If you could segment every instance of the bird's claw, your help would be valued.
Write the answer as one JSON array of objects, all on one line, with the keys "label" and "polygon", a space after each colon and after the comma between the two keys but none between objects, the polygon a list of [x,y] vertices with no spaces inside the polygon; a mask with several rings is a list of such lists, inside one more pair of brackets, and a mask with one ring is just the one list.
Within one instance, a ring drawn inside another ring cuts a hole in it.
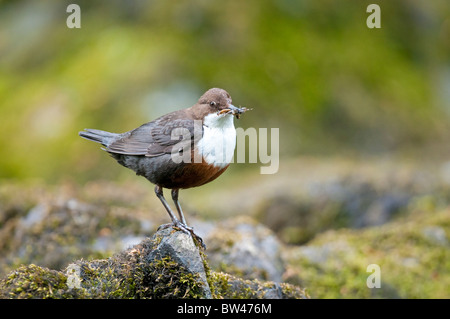
[{"label": "bird's claw", "polygon": [[157,230],[164,229],[171,227],[180,230],[186,233],[192,235],[194,241],[198,242],[204,250],[206,249],[206,245],[204,243],[203,239],[195,233],[193,228],[188,226],[177,220],[172,223],[160,225]]},{"label": "bird's claw", "polygon": [[179,222],[174,223],[172,227],[177,228],[184,232],[188,234],[191,234],[194,240],[195,241],[199,243],[204,250],[206,249],[206,245],[204,243],[203,239],[195,233],[193,228],[186,225],[178,221]]}]

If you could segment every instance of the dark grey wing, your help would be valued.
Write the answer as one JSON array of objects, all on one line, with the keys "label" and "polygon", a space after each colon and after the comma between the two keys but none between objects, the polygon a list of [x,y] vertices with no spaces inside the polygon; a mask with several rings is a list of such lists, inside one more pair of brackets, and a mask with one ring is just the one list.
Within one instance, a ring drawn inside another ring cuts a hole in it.
[{"label": "dark grey wing", "polygon": [[172,119],[154,127],[151,133],[154,142],[148,147],[146,156],[150,157],[157,156],[164,154],[170,154],[174,148],[178,151],[189,145],[193,146],[194,140],[194,120],[186,119]]},{"label": "dark grey wing", "polygon": [[121,137],[109,145],[106,150],[109,152],[113,153],[129,155],[145,155],[150,144],[154,143],[151,132],[155,123],[153,122],[149,122],[131,131],[121,134]]},{"label": "dark grey wing", "polygon": [[178,148],[177,144],[183,145],[187,142],[193,143],[194,139],[194,120],[174,119],[170,118],[163,118],[147,123],[136,129],[121,135],[123,136],[108,146],[107,151],[109,152],[128,155],[143,155],[151,157],[171,153],[174,146]]}]

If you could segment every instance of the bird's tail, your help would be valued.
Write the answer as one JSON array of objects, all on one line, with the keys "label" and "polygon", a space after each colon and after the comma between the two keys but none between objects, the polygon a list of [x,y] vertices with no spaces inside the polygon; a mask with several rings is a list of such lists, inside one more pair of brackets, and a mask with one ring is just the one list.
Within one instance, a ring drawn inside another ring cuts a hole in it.
[{"label": "bird's tail", "polygon": [[107,147],[113,142],[117,139],[120,134],[107,132],[105,131],[94,129],[86,129],[83,131],[79,131],[79,136],[80,136],[88,140],[90,140],[101,144],[106,147]]}]

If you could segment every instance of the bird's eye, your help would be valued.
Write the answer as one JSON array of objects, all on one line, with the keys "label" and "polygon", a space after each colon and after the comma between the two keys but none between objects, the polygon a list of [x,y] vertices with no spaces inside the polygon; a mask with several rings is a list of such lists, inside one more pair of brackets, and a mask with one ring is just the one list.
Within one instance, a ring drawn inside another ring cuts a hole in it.
[{"label": "bird's eye", "polygon": [[210,106],[216,106],[216,102],[212,101],[210,102]]}]

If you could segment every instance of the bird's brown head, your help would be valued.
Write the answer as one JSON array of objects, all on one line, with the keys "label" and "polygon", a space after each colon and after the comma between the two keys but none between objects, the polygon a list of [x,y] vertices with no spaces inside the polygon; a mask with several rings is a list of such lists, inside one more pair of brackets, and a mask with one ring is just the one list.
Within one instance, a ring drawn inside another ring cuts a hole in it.
[{"label": "bird's brown head", "polygon": [[222,89],[218,88],[211,88],[202,95],[195,106],[202,112],[203,117],[208,114],[215,113],[219,115],[224,114],[230,114],[234,115],[239,119],[239,115],[243,113],[249,109],[236,107],[232,104],[232,100],[230,94],[226,91]]}]

